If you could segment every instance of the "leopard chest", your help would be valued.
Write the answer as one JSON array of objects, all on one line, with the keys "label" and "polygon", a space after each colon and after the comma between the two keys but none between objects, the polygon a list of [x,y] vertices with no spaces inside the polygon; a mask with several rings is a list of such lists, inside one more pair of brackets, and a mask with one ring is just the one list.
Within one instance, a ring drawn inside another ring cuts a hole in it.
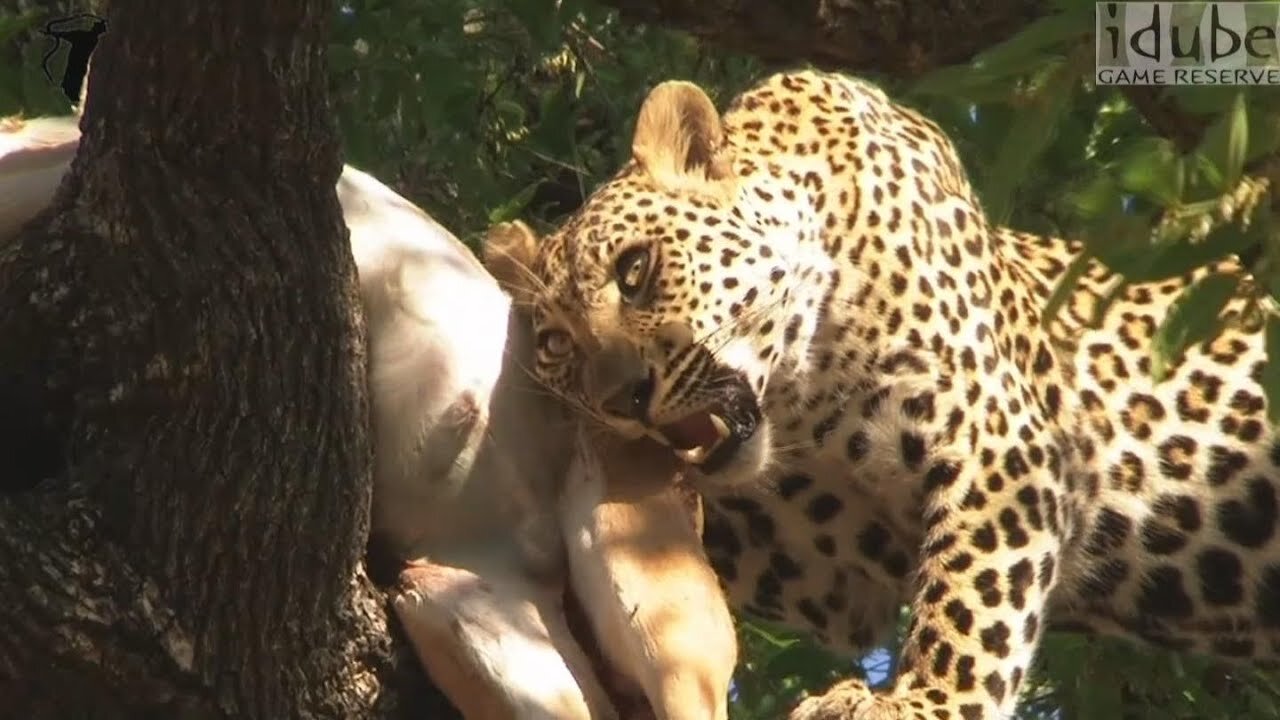
[{"label": "leopard chest", "polygon": [[754,485],[704,489],[707,515],[704,538],[710,558],[735,606],[767,619],[810,631],[824,644],[850,650],[867,648],[889,626],[908,594],[910,578],[916,567],[919,536],[906,528],[916,522],[908,513],[885,498],[866,493],[849,467],[814,458],[768,475]]},{"label": "leopard chest", "polygon": [[893,521],[912,533],[918,531],[923,500],[922,478],[930,463],[941,454],[949,454],[953,441],[948,435],[949,409],[962,400],[939,375],[925,354],[904,350],[882,354],[854,368],[812,367],[802,374],[803,380],[773,385],[765,396],[764,411],[772,423],[775,464],[786,473],[799,473],[822,479],[824,485],[859,495],[858,503],[878,505]]}]

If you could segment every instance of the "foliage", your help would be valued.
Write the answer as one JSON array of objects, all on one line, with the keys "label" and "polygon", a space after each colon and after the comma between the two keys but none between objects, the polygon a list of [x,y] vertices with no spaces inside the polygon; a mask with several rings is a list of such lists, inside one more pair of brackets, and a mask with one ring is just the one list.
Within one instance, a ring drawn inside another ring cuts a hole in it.
[{"label": "foliage", "polygon": [[352,0],[340,11],[330,55],[335,80],[333,89],[350,161],[401,183],[399,188],[454,230],[469,235],[492,223],[520,216],[551,221],[573,210],[629,153],[630,123],[646,91],[656,82],[675,76],[691,79],[732,95],[754,77],[750,61],[713,54],[685,36],[624,25],[613,14],[579,0],[503,2],[498,0]]},{"label": "foliage", "polygon": [[[42,59],[55,46],[52,40],[39,34],[45,24],[52,20],[89,10],[89,3],[55,2],[41,4],[19,1],[15,7],[0,8],[0,118],[20,112],[30,116],[64,114],[71,110],[71,104],[64,96],[56,82],[51,82],[45,77]],[[47,70],[55,81],[61,78],[67,53],[59,52],[50,57]]]},{"label": "foliage", "polygon": [[734,678],[732,715],[737,720],[771,720],[785,716],[788,709],[796,704],[805,692],[816,693],[845,677],[853,676],[859,669],[849,660],[829,653],[798,635],[762,622],[738,618],[740,662]]},{"label": "foliage", "polygon": [[[1240,274],[1213,275],[1193,285],[1162,324],[1152,366],[1162,374],[1189,345],[1208,340],[1229,321],[1221,310],[1232,297],[1247,310],[1230,321],[1264,325],[1270,355],[1280,358],[1280,243],[1266,188],[1248,177],[1280,149],[1280,93],[1228,88],[1171,88],[1153,94],[1193,129],[1191,142],[1149,124],[1135,106],[1138,95],[1092,84],[1093,2],[1056,0],[1054,13],[968,62],[909,81],[881,79],[890,92],[923,110],[950,130],[992,218],[1033,232],[1082,238],[1088,251],[1131,280],[1180,276],[1230,252],[1240,255],[1255,281]],[[569,212],[626,157],[634,113],[649,86],[675,76],[697,81],[722,104],[763,72],[752,59],[724,55],[676,33],[626,24],[589,0],[338,0],[330,50],[333,102],[349,161],[379,175],[466,239],[491,223],[517,217],[550,223]],[[1024,694],[1023,719],[1270,718],[1280,716],[1280,690],[1273,675],[1100,639],[1051,634]],[[743,652],[731,713],[740,720],[777,717],[805,691],[818,691],[836,678],[864,671],[871,680],[885,680],[891,669],[834,657],[802,639],[745,619],[739,626]],[[65,113],[70,107],[38,67],[48,44],[37,32],[49,18],[86,5],[67,0],[51,16],[48,5],[19,1],[15,9],[0,9],[0,115]],[[1280,367],[1271,362],[1263,374],[1270,399],[1280,391]]]}]

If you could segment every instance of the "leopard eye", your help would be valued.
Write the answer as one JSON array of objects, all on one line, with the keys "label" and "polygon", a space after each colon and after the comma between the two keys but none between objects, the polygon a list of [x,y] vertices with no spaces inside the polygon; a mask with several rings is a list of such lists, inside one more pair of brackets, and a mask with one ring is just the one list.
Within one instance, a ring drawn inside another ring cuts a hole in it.
[{"label": "leopard eye", "polygon": [[651,266],[651,254],[648,246],[638,246],[626,250],[619,255],[615,263],[615,271],[616,281],[624,299],[628,301],[634,301],[646,286]]},{"label": "leopard eye", "polygon": [[573,352],[573,341],[568,332],[556,329],[548,329],[538,333],[536,340],[538,350],[548,356],[554,358],[561,358]]}]

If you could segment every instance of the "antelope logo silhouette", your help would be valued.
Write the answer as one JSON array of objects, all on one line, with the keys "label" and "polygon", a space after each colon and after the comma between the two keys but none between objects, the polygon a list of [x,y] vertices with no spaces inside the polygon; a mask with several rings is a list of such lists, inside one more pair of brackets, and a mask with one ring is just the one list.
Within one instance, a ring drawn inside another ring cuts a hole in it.
[{"label": "antelope logo silhouette", "polygon": [[[48,80],[54,82],[49,69],[49,61],[60,48],[64,41],[70,45],[60,86],[68,99],[75,103],[79,102],[81,90],[90,58],[100,38],[108,29],[105,19],[87,12],[50,21],[41,33],[54,41],[53,46],[47,51],[42,60],[42,68]],[[83,20],[93,21],[89,26],[76,29],[68,29],[64,26]]]}]

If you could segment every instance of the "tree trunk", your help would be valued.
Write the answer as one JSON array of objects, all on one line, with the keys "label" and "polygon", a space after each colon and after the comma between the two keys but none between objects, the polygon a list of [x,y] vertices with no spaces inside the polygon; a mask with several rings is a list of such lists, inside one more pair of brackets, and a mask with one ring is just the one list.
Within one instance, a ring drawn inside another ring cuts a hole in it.
[{"label": "tree trunk", "polygon": [[326,96],[325,61],[329,0],[114,0],[94,62],[79,155],[54,202],[0,256],[0,547],[0,717],[375,717],[407,710],[396,681],[423,683],[420,671],[391,645],[382,597],[361,570],[371,491],[363,332],[353,264],[334,187],[341,166]]},{"label": "tree trunk", "polygon": [[1031,21],[1049,12],[1048,3],[1038,0],[602,0],[605,4],[618,8],[628,19],[676,27],[725,49],[751,54],[768,61],[790,64],[807,61],[820,66],[858,72],[880,72],[903,77],[966,60],[979,51],[1006,38]]}]

